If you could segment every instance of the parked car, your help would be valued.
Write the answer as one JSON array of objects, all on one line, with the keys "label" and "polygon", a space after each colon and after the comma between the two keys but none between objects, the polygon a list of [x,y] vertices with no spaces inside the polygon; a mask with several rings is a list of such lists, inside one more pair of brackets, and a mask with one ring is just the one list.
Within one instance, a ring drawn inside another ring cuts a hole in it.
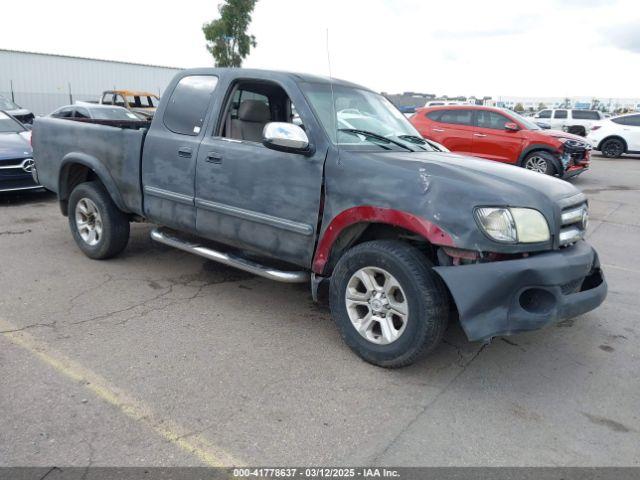
[{"label": "parked car", "polygon": [[86,103],[69,105],[58,108],[48,116],[55,118],[63,118],[77,120],[93,120],[116,121],[139,121],[146,120],[146,117],[128,110],[123,107]]},{"label": "parked car", "polygon": [[1,95],[0,96],[0,110],[5,112],[20,122],[24,124],[30,125],[35,117],[34,114],[27,109],[23,108],[11,100]]},{"label": "parked car", "polygon": [[[128,243],[130,222],[144,220],[160,225],[151,231],[153,240],[271,279],[287,282],[309,282],[314,300],[321,284],[328,283],[331,313],[346,343],[367,362],[386,367],[406,366],[439,343],[454,308],[469,339],[483,340],[533,329],[592,310],[605,299],[607,288],[595,250],[584,240],[589,212],[586,196],[568,182],[505,165],[433,150],[398,110],[383,96],[351,83],[301,74],[232,68],[183,70],[172,80],[148,129],[130,130],[48,118],[36,119],[34,134],[36,174],[45,187],[56,192],[77,245],[89,258],[104,259],[119,254]],[[292,123],[296,111],[300,125]],[[345,106],[336,116],[336,105]]]},{"label": "parked car", "polygon": [[496,107],[474,106],[447,106],[421,109],[411,118],[411,122],[423,137],[440,143],[452,151],[519,166],[536,172],[568,178],[584,172],[589,167],[591,145],[582,138],[568,133],[549,130],[543,130],[530,120],[523,117],[512,111]]},{"label": "parked car", "polygon": [[536,113],[533,118],[536,123],[539,121],[549,125],[549,129],[560,130],[570,133],[582,136],[586,136],[593,124],[605,118],[601,112],[594,110],[572,109],[545,109]]},{"label": "parked car", "polygon": [[16,119],[5,112],[0,111],[0,192],[38,189],[42,187],[33,181],[32,172],[34,163],[31,144],[31,132]]},{"label": "parked car", "polygon": [[472,103],[461,101],[437,100],[430,100],[432,101],[427,101],[424,106],[426,108],[436,106],[441,106],[462,105],[469,105]]},{"label": "parked car", "polygon": [[149,119],[153,117],[159,101],[159,97],[153,93],[136,91],[122,90],[111,90],[103,92],[99,103],[105,105],[113,105],[123,107],[136,113],[144,116]]},{"label": "parked car", "polygon": [[620,156],[625,153],[640,154],[640,113],[634,113],[610,118],[593,125],[587,137],[592,142],[595,150],[601,151],[604,156],[610,158],[615,158]]}]

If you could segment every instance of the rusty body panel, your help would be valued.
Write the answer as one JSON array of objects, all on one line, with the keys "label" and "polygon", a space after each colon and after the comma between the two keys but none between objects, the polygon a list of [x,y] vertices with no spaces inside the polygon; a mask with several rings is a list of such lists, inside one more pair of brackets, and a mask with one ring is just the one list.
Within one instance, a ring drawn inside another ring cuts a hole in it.
[{"label": "rusty body panel", "polygon": [[[360,224],[383,224],[409,231],[433,246],[478,252],[478,259],[490,253],[517,259],[455,266],[439,265],[435,269],[450,289],[469,339],[478,339],[535,328],[547,322],[596,308],[606,297],[606,286],[594,250],[584,242],[560,249],[561,212],[568,199],[577,198],[581,193],[567,182],[514,167],[453,154],[427,151],[386,150],[374,145],[365,150],[339,149],[329,136],[306,98],[305,84],[320,83],[360,88],[347,82],[291,73],[235,69],[197,69],[180,72],[169,85],[149,129],[135,131],[48,118],[36,119],[34,131],[34,153],[39,180],[47,188],[58,193],[62,203],[67,195],[65,171],[73,162],[88,166],[103,183],[120,209],[159,224],[292,264],[321,276],[331,276],[330,255],[344,232]],[[295,106],[309,139],[309,149],[304,154],[271,150],[257,142],[231,140],[217,135],[232,91],[238,80],[271,83],[282,88]],[[481,231],[474,217],[474,209],[485,206],[536,208],[547,220],[552,235],[548,241],[530,244],[496,242]],[[170,130],[162,120],[172,91],[187,76],[212,76],[218,80],[200,129],[192,135],[180,135]],[[536,312],[514,306],[527,288],[539,287],[557,300],[553,311]],[[580,280],[590,287],[577,293],[563,290],[563,285]]]}]

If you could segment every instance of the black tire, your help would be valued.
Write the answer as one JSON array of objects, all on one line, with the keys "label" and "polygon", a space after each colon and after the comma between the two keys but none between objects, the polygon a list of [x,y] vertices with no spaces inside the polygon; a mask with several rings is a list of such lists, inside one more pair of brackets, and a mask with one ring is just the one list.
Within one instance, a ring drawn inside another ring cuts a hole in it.
[{"label": "black tire", "polygon": [[[439,276],[432,270],[432,262],[417,249],[403,242],[392,240],[381,240],[362,243],[347,251],[338,262],[331,277],[330,292],[330,304],[332,315],[346,344],[364,360],[375,365],[388,368],[397,368],[410,365],[437,346],[440,342],[448,323],[449,315],[449,299],[447,290]],[[360,334],[350,319],[345,297],[350,279],[359,270],[366,267],[381,268],[391,274],[397,281],[406,295],[406,302],[408,309],[406,324],[402,333],[391,343],[383,345],[374,343]]]},{"label": "black tire", "polygon": [[555,175],[556,173],[555,160],[552,154],[544,151],[535,151],[528,154],[521,162],[521,166],[526,169],[549,175]]},{"label": "black tire", "polygon": [[607,158],[617,158],[621,156],[625,152],[626,148],[625,144],[621,139],[617,138],[611,138],[603,141],[600,146],[600,150],[603,155]]},{"label": "black tire", "polygon": [[[119,254],[127,245],[130,232],[130,225],[127,216],[117,207],[104,187],[100,182],[93,181],[80,184],[74,188],[69,198],[69,207],[68,211],[69,225],[74,239],[81,250],[89,257],[93,259],[107,259]],[[100,235],[97,239],[97,243],[93,245],[84,240],[77,225],[76,214],[76,206],[84,199],[88,199],[96,206],[100,217],[102,227]]]}]

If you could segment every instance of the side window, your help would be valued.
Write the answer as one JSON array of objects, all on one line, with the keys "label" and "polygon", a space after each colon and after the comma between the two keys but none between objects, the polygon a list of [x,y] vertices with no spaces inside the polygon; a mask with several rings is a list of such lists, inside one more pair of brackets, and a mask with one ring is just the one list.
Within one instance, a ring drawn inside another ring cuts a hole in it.
[{"label": "side window", "polygon": [[84,108],[78,108],[75,111],[75,113],[74,117],[77,118],[82,118],[87,119],[91,118],[88,111]]},{"label": "side window", "polygon": [[503,130],[505,129],[505,124],[511,121],[508,118],[496,112],[490,111],[479,110],[477,113],[477,126],[481,128],[486,128],[490,129]]},{"label": "side window", "polygon": [[111,93],[106,93],[103,95],[102,102],[100,103],[108,105],[113,105],[113,94]]},{"label": "side window", "polygon": [[180,80],[172,92],[166,107],[163,117],[163,122],[166,127],[173,132],[184,135],[196,136],[199,134],[203,124],[205,115],[211,101],[211,96],[215,89],[218,82],[218,77],[207,75],[193,75],[184,77]]},{"label": "side window", "polygon": [[538,118],[544,119],[548,119],[551,118],[551,110],[544,110],[540,111],[537,117]]},{"label": "side window", "polygon": [[440,121],[441,113],[442,115],[442,110],[437,110],[435,111],[427,112],[425,116],[431,120],[436,122]]},{"label": "side window", "polygon": [[616,123],[619,124],[629,126],[636,126],[640,127],[640,115],[628,115],[630,116],[625,116],[616,118],[612,118],[611,121]]},{"label": "side window", "polygon": [[554,119],[566,119],[567,117],[567,110],[556,110],[554,113]]},{"label": "side window", "polygon": [[125,101],[123,97],[121,95],[117,94],[115,95],[114,96],[114,104],[118,106],[125,107]]},{"label": "side window", "polygon": [[472,125],[472,111],[470,110],[454,109],[456,110],[448,110],[442,111],[439,121],[440,123],[456,124],[470,126]]},{"label": "side window", "polygon": [[596,120],[600,120],[600,116],[598,112],[597,111],[583,110],[572,110],[572,117],[573,119]]},{"label": "side window", "polygon": [[57,118],[71,118],[73,115],[73,110],[75,110],[71,107],[66,107],[58,110],[52,114],[52,117]]}]

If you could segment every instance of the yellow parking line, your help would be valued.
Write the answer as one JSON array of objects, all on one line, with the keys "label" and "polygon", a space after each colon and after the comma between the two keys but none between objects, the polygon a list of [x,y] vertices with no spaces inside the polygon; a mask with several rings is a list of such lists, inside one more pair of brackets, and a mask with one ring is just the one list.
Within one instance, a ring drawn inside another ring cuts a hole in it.
[{"label": "yellow parking line", "polygon": [[198,433],[190,434],[188,430],[168,419],[159,417],[146,405],[132,397],[124,391],[110,384],[107,380],[60,353],[52,351],[46,344],[36,339],[24,331],[16,331],[16,327],[0,318],[0,330],[3,336],[14,344],[29,352],[60,373],[74,381],[79,383],[104,401],[114,406],[127,416],[151,429],[167,441],[194,455],[207,465],[216,467],[231,466],[239,466],[243,464],[227,452],[209,443]]}]

